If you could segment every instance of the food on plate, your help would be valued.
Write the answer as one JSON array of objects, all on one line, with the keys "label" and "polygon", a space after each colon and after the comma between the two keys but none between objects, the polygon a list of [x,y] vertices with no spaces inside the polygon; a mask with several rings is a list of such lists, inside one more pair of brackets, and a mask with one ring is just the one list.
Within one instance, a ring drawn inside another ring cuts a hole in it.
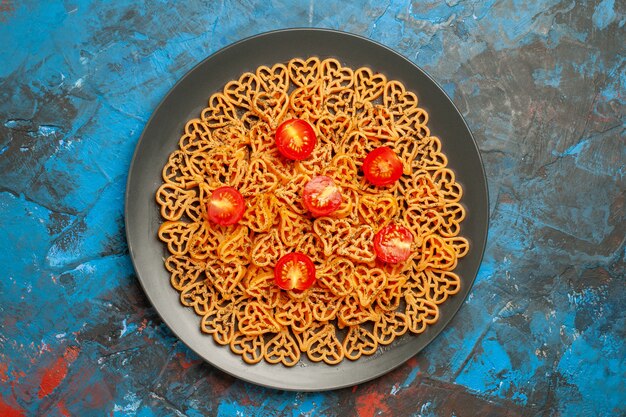
[{"label": "food on plate", "polygon": [[303,291],[309,288],[315,282],[315,266],[311,260],[307,255],[297,252],[293,252],[281,257],[274,268],[274,275],[276,284],[281,288],[285,290]]},{"label": "food on plate", "polygon": [[286,158],[294,160],[303,160],[310,156],[316,144],[316,135],[314,129],[306,120],[300,119],[291,119],[284,122],[276,129],[275,138],[278,151]]},{"label": "food on plate", "polygon": [[314,177],[304,185],[302,202],[308,211],[315,217],[326,216],[336,211],[341,206],[342,200],[341,191],[332,178],[324,175]]},{"label": "food on plate", "polygon": [[363,170],[365,178],[374,185],[379,186],[385,186],[393,184],[402,176],[403,170],[402,160],[396,154],[392,149],[386,146],[382,146],[371,151],[365,158],[363,162]]},{"label": "food on plate", "polygon": [[384,262],[395,264],[406,261],[411,255],[413,251],[413,236],[408,228],[395,224],[390,224],[378,231],[374,237],[374,249],[378,259]]},{"label": "food on plate", "polygon": [[240,221],[243,216],[245,209],[245,203],[242,194],[234,188],[229,186],[224,186],[216,189],[210,195],[207,205],[207,215],[209,220],[219,225],[226,226],[234,224]]},{"label": "food on plate", "polygon": [[261,361],[292,366],[302,360],[334,364],[372,354],[407,333],[419,334],[439,318],[439,306],[460,290],[461,280],[455,271],[458,262],[469,250],[468,241],[461,236],[461,224],[465,217],[461,187],[449,167],[439,139],[427,128],[428,114],[418,104],[418,97],[399,82],[367,68],[350,69],[335,59],[311,57],[257,68],[226,84],[223,90],[212,94],[200,116],[189,121],[163,169],[163,183],[155,194],[163,221],[157,234],[167,252],[165,267],[169,272],[171,284],[180,294],[180,302],[201,317],[199,329],[252,365]]}]

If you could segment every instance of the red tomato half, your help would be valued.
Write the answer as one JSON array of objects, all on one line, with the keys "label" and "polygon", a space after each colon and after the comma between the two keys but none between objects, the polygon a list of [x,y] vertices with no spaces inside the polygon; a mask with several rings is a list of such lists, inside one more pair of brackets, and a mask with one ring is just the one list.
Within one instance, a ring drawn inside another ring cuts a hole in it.
[{"label": "red tomato half", "polygon": [[407,260],[411,254],[411,246],[413,241],[413,237],[409,229],[399,225],[391,224],[381,229],[374,237],[374,247],[377,257],[382,261],[388,263],[398,263]]},{"label": "red tomato half", "polygon": [[403,166],[401,160],[390,147],[379,147],[368,154],[363,163],[363,171],[367,180],[374,185],[379,186],[384,186],[392,184],[402,176],[403,170]]},{"label": "red tomato half", "polygon": [[307,121],[300,119],[291,119],[282,123],[277,129],[275,135],[276,144],[279,151],[284,157],[294,160],[302,160],[310,156],[314,149],[316,144],[316,135],[314,129]]},{"label": "red tomato half", "polygon": [[211,221],[220,225],[231,225],[237,223],[243,216],[245,208],[245,203],[242,194],[234,188],[229,186],[224,186],[213,191],[207,205],[207,210],[208,216]]},{"label": "red tomato half", "polygon": [[314,282],[316,278],[315,267],[312,261],[307,255],[297,252],[293,252],[280,258],[274,269],[275,283],[281,288],[287,290],[294,290],[303,291],[310,287]]},{"label": "red tomato half", "polygon": [[340,206],[342,202],[342,196],[339,187],[334,183],[333,179],[327,176],[316,176],[305,184],[303,192],[303,203],[307,210],[315,217],[324,216],[336,211]]}]

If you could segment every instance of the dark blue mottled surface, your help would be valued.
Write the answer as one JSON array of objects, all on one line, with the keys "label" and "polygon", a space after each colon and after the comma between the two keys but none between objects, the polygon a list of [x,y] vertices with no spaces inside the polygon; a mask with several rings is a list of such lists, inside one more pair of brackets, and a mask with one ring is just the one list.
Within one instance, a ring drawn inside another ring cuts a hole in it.
[{"label": "dark blue mottled surface", "polygon": [[[364,2],[230,1],[151,2],[147,5],[125,0],[107,4],[75,0],[47,2],[2,0],[0,10],[0,415],[106,415],[329,416],[596,415],[626,414],[626,285],[626,267],[625,2],[610,0],[583,2],[566,1],[474,0]],[[272,29],[296,26],[328,27],[358,33],[392,47],[428,71],[449,93],[473,130],[483,155],[491,193],[491,230],[485,258],[472,293],[449,328],[423,352],[393,372],[373,382],[340,391],[307,394],[273,391],[240,382],[203,363],[169,332],[150,307],[135,278],[126,247],[123,225],[123,194],[132,151],[150,114],[175,81],[204,57],[241,38]]]}]

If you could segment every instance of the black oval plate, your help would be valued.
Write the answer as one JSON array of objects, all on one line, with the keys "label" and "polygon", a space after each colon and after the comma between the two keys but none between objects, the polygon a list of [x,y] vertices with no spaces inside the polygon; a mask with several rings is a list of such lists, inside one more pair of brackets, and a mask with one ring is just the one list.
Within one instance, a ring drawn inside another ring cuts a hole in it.
[{"label": "black oval plate", "polygon": [[[462,116],[441,88],[425,73],[407,59],[388,48],[359,36],[330,30],[310,29],[288,29],[258,35],[228,46],[203,61],[189,72],[173,87],[154,112],[138,142],[129,172],[126,195],[126,227],[129,251],[140,281],[148,297],[164,321],[183,342],[212,365],[234,376],[250,382],[279,389],[307,391],[328,390],[357,384],[377,377],[395,368],[419,352],[442,331],[456,313],[469,292],[478,270],[485,246],[488,226],[488,193],[485,175],[477,146]],[[305,359],[292,368],[264,363],[248,365],[228,348],[216,345],[210,336],[204,335],[199,328],[200,318],[190,309],[181,305],[177,291],[170,286],[169,275],[163,264],[163,244],[156,238],[161,219],[155,199],[156,190],[162,184],[161,173],[170,153],[176,149],[179,138],[187,121],[198,116],[207,103],[209,96],[246,71],[253,71],[259,66],[285,62],[295,57],[306,58],[312,56],[335,57],[344,65],[354,69],[364,66],[404,83],[407,90],[417,94],[420,104],[429,114],[428,125],[432,133],[440,138],[449,162],[464,190],[462,202],[467,209],[467,216],[462,225],[461,234],[470,240],[471,248],[467,256],[460,261],[456,270],[462,281],[461,291],[441,305],[440,319],[419,336],[405,335],[372,356],[353,362],[346,360],[335,366],[313,363]]]}]

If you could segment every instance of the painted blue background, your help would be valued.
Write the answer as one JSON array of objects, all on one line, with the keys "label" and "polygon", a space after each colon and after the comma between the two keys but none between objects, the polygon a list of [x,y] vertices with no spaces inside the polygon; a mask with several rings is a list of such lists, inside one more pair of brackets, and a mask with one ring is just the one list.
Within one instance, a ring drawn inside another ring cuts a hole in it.
[{"label": "painted blue background", "polygon": [[[0,359],[0,415],[311,416],[588,415],[626,414],[625,280],[626,268],[625,2],[609,0],[582,2],[567,1],[475,0],[361,2],[273,0],[153,2],[30,1],[2,0],[0,7]],[[238,381],[203,363],[170,333],[147,302],[134,275],[124,236],[123,199],[131,154],[151,112],[178,78],[206,56],[237,40],[263,31],[296,26],[333,28],[364,35],[397,50],[430,73],[450,94],[475,134],[485,162],[491,195],[491,229],[485,258],[473,290],[449,328],[423,352],[393,372],[373,382],[340,391],[308,394],[272,391]]]}]

